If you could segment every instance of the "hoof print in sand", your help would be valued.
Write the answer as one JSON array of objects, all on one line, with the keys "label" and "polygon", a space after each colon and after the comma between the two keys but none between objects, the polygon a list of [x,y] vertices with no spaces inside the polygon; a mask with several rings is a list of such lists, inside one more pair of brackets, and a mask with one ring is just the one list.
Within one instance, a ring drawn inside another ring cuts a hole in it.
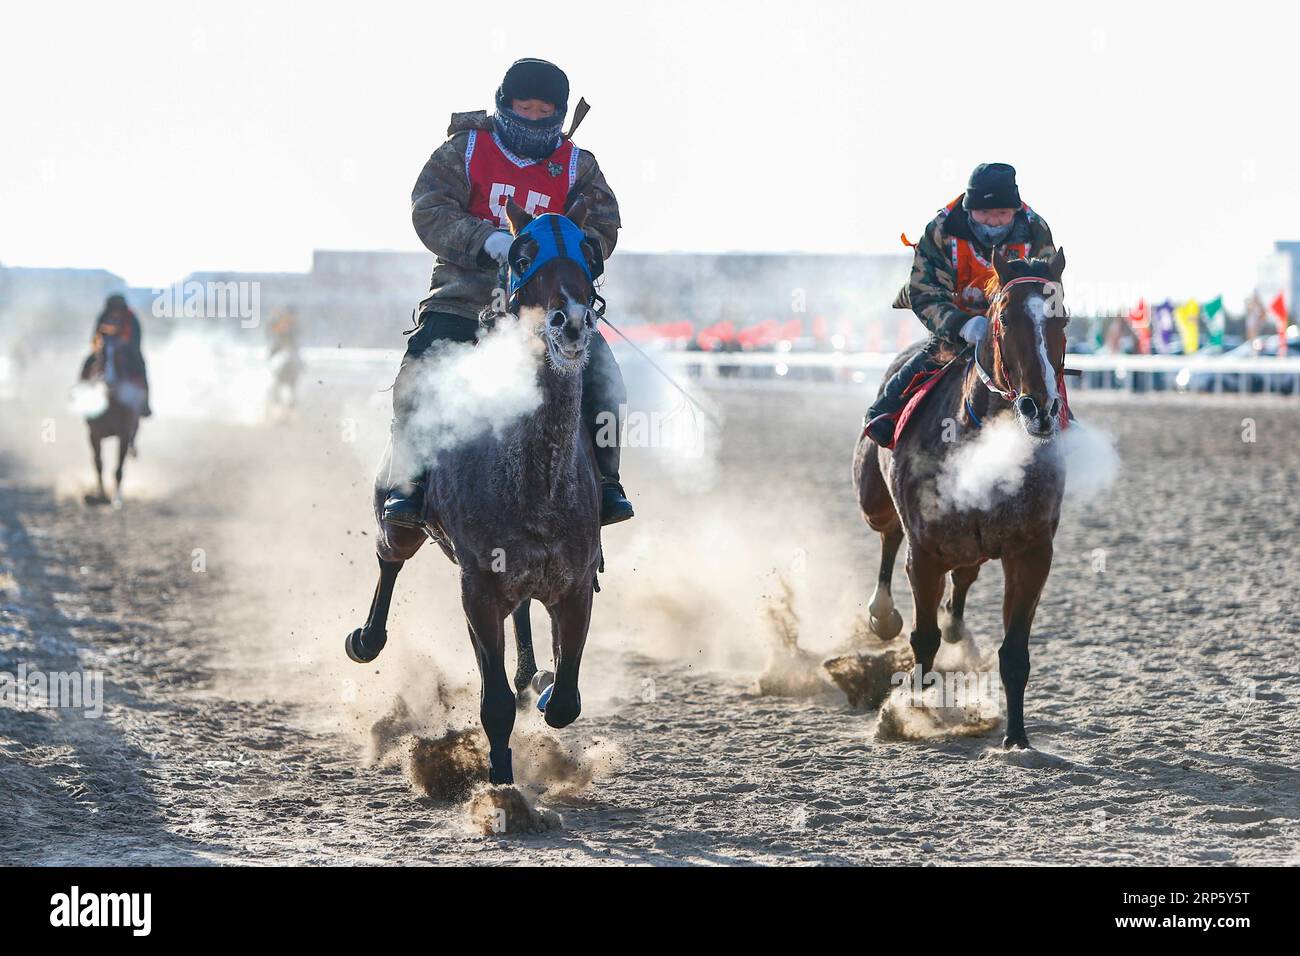
[{"label": "hoof print in sand", "polygon": [[513,785],[498,786],[483,784],[474,793],[466,805],[465,810],[471,826],[484,836],[499,836],[511,834],[535,834],[562,829],[562,818],[550,809],[532,806],[522,792]]}]

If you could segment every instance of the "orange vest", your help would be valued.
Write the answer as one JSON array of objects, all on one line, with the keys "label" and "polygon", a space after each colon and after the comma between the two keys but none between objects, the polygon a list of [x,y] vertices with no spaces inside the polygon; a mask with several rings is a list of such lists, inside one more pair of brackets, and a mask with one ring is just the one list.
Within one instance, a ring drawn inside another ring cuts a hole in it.
[{"label": "orange vest", "polygon": [[[970,311],[986,305],[985,287],[994,275],[992,263],[982,257],[970,241],[949,236],[949,255],[955,272],[954,291],[955,304]],[[1002,246],[1008,253],[1027,258],[1029,251],[1028,243],[1012,243]],[[959,196],[941,211],[948,215],[961,203],[963,196]],[[1032,219],[1032,209],[1023,203],[1022,210]]]}]

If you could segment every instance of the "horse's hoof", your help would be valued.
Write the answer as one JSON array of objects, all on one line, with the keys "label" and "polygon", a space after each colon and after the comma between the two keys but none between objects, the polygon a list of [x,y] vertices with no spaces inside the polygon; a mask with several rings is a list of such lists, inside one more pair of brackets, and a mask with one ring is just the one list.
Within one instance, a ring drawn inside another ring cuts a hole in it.
[{"label": "horse's hoof", "polygon": [[530,685],[533,691],[539,695],[555,682],[555,673],[543,670],[539,670],[534,673],[531,679]]},{"label": "horse's hoof", "polygon": [[949,644],[959,644],[963,642],[968,635],[968,631],[964,624],[960,622],[953,622],[948,626],[944,627],[941,632],[943,641]]},{"label": "horse's hoof", "polygon": [[373,644],[368,644],[362,628],[358,628],[348,635],[345,641],[345,652],[352,661],[363,664],[371,662],[378,657],[386,643],[386,634],[381,633]]},{"label": "horse's hoof", "polygon": [[512,764],[512,751],[508,747],[502,751],[489,751],[489,783],[496,785],[506,785],[514,783]]},{"label": "horse's hoof", "polygon": [[545,723],[554,728],[559,729],[569,726],[580,716],[581,708],[580,694],[575,690],[572,702],[555,701],[552,692],[554,684],[544,692],[545,701],[543,705]]},{"label": "horse's hoof", "polygon": [[869,630],[883,641],[892,640],[900,634],[903,628],[903,619],[901,614],[896,608],[891,610],[885,620],[869,614]]},{"label": "horse's hoof", "polygon": [[84,497],[84,504],[92,506],[100,506],[108,504],[109,499],[105,496],[90,494],[86,494]]},{"label": "horse's hoof", "polygon": [[1004,737],[1003,746],[1004,750],[1023,749],[1031,749],[1025,732],[1021,731],[1017,733],[1010,733]]}]

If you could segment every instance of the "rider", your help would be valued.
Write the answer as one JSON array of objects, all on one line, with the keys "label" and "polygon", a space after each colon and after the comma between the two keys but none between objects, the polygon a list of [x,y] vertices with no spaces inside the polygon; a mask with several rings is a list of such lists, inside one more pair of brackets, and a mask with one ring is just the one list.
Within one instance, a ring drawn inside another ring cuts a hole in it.
[{"label": "rider", "polygon": [[940,367],[935,354],[945,347],[960,351],[976,343],[988,327],[985,285],[993,277],[993,251],[999,247],[1020,258],[1048,258],[1056,251],[1048,224],[1020,199],[1014,168],[1001,162],[977,165],[963,194],[942,209],[928,225],[915,250],[911,278],[894,303],[895,308],[911,308],[932,334],[926,345],[893,376],[867,414],[866,433],[885,448],[893,444],[895,418],[904,406],[903,393],[916,374]]},{"label": "rider", "polygon": [[[613,252],[620,224],[618,204],[593,155],[580,149],[561,131],[568,107],[569,81],[560,67],[541,59],[521,59],[511,65],[496,93],[494,115],[481,111],[452,114],[448,140],[426,162],[412,193],[412,219],[418,235],[436,257],[429,295],[420,303],[418,320],[393,388],[394,411],[389,491],[383,510],[384,521],[410,526],[420,523],[425,463],[418,461],[407,434],[418,400],[416,381],[421,358],[438,341],[470,343],[476,340],[479,314],[490,302],[512,241],[505,206],[510,197],[529,214],[562,213],[583,197],[589,210],[583,229],[605,258]],[[602,489],[601,520],[606,525],[634,517],[620,482],[618,441],[594,440],[611,430],[597,428],[599,421],[617,421],[627,397],[621,373],[604,336],[594,335],[583,380],[583,422],[592,434]]]},{"label": "rider", "polygon": [[148,417],[152,414],[149,402],[149,389],[146,366],[141,347],[141,327],[138,318],[128,305],[123,294],[113,294],[108,297],[103,309],[95,321],[92,337],[94,352],[83,365],[82,378],[88,377],[103,340],[111,338],[122,351],[125,361],[124,373],[138,379],[144,390],[143,406],[140,413],[142,417]]}]

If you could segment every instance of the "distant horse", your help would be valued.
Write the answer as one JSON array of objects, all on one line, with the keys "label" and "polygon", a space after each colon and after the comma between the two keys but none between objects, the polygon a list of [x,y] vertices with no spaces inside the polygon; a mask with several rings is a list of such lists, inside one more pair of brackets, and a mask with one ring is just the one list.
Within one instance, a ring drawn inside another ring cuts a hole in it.
[{"label": "distant horse", "polygon": [[[902,626],[889,589],[895,559],[905,536],[908,544],[907,573],[913,590],[915,619],[909,642],[923,674],[931,672],[941,640],[938,614],[949,571],[954,585],[949,609],[955,626],[961,626],[967,593],[985,560],[1000,559],[1004,568],[1003,641],[998,655],[1007,704],[1006,748],[1029,746],[1024,724],[1023,702],[1029,673],[1029,635],[1039,598],[1049,574],[1064,488],[1064,469],[1055,437],[1068,418],[1063,389],[1066,313],[1059,305],[1065,257],[1059,249],[1049,260],[1008,260],[999,249],[993,258],[997,283],[991,283],[990,329],[971,354],[965,374],[946,374],[924,400],[891,451],[882,449],[863,434],[854,455],[854,483],[862,513],[871,528],[880,533],[882,548],[879,582],[869,604],[871,629],[885,640],[894,638]],[[1034,445],[1019,488],[968,508],[938,499],[937,480],[954,454],[974,439],[983,422],[1013,413]],[[899,354],[886,375],[886,379],[917,351],[919,344]]]},{"label": "distant horse", "polygon": [[[543,710],[546,723],[559,729],[572,723],[580,714],[579,667],[588,632],[597,572],[601,562],[599,482],[591,439],[581,420],[582,376],[592,336],[597,335],[591,260],[580,230],[588,210],[581,199],[566,216],[548,214],[534,219],[511,201],[506,212],[517,236],[509,254],[514,298],[509,311],[539,339],[534,370],[543,397],[539,406],[513,423],[443,451],[430,469],[426,484],[424,520],[450,558],[460,566],[462,603],[481,676],[481,720],[489,741],[490,783],[513,783],[510,742],[517,698],[506,678],[504,655],[504,619],[513,613],[519,652],[515,687],[522,691],[535,670],[528,621],[529,600],[544,603],[551,617],[555,675]],[[386,641],[386,622],[396,575],[425,539],[424,531],[385,525],[382,520],[389,461],[380,463],[374,501],[377,520],[380,575],[366,624],[347,636],[346,653],[359,663],[375,659]]]},{"label": "distant horse", "polygon": [[117,438],[118,461],[116,466],[114,502],[121,503],[124,464],[128,451],[134,453],[136,436],[146,394],[142,379],[130,370],[126,348],[111,337],[103,336],[98,339],[94,353],[82,364],[81,381],[99,389],[103,397],[96,408],[86,414],[90,442],[96,471],[97,492],[84,498],[87,504],[106,505],[109,501],[104,482],[102,444],[107,437]]}]

